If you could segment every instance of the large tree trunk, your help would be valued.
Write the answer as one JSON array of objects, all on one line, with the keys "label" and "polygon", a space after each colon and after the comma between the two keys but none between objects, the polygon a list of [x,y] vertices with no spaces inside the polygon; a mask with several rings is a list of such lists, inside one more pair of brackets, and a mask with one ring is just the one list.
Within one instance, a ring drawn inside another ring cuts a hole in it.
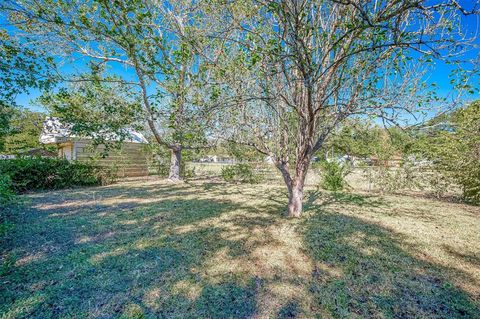
[{"label": "large tree trunk", "polygon": [[288,200],[287,213],[289,217],[300,217],[302,213],[303,209],[303,193],[305,181],[306,174],[308,169],[308,164],[299,165],[298,164],[293,177],[291,176],[286,163],[277,163],[276,165],[282,174],[283,177],[288,190]]},{"label": "large tree trunk", "polygon": [[288,206],[287,212],[289,217],[300,217],[302,213],[303,207],[303,192],[304,182],[299,180],[294,182],[292,186],[288,189],[289,193],[289,197]]},{"label": "large tree trunk", "polygon": [[180,170],[181,164],[181,149],[180,147],[170,148],[171,152],[171,159],[169,175],[169,180],[174,181],[176,182],[181,180]]}]

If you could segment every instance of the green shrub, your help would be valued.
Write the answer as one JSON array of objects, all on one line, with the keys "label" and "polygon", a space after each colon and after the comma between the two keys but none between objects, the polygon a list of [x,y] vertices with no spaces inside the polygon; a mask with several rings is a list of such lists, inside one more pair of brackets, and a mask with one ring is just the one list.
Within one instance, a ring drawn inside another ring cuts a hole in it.
[{"label": "green shrub", "polygon": [[253,169],[250,164],[240,163],[241,164],[230,165],[223,167],[221,172],[221,176],[225,181],[230,182],[253,183],[259,183],[260,179],[255,173]]},{"label": "green shrub", "polygon": [[447,174],[433,170],[430,174],[426,174],[424,179],[430,191],[435,197],[440,198],[444,196],[448,191],[454,187],[455,183],[451,176]]},{"label": "green shrub", "polygon": [[347,166],[338,162],[334,161],[324,161],[320,163],[321,171],[321,187],[326,190],[333,191],[339,191],[344,189],[347,185],[346,180],[345,182],[345,177],[348,173]]},{"label": "green shrub", "polygon": [[[447,129],[432,129],[422,135],[419,135],[416,147],[422,155],[433,163],[432,168],[442,176],[441,185],[445,180],[451,182],[446,189],[450,189],[460,186],[464,200],[473,204],[480,204],[480,154],[479,150],[480,140],[480,101],[476,101],[464,107],[457,109],[449,114],[446,114],[438,120],[446,124]],[[430,127],[436,127],[436,125],[430,125]]]},{"label": "green shrub", "polygon": [[19,193],[32,190],[55,189],[67,188],[77,186],[104,185],[114,180],[114,173],[108,168],[97,166],[84,162],[71,162],[62,159],[42,158],[18,158],[14,159],[4,160],[0,161],[0,175],[7,176],[11,181],[11,186],[14,191]]},{"label": "green shrub", "polygon": [[181,164],[181,176],[185,178],[186,179],[194,178],[196,176],[195,167],[189,168],[188,169],[184,163],[182,166]]},{"label": "green shrub", "polygon": [[14,202],[15,200],[16,195],[13,190],[12,183],[12,182],[9,176],[5,175],[1,174],[3,175],[0,175],[0,208],[8,205]]},{"label": "green shrub", "polygon": [[[8,176],[4,175],[0,175],[0,242],[2,239],[2,237],[6,235],[10,230],[14,228],[13,218],[12,213],[13,215],[14,210],[20,202],[17,197],[13,190],[11,180]],[[3,270],[0,269],[0,276]]]},{"label": "green shrub", "polygon": [[171,166],[167,163],[159,162],[155,162],[153,166],[154,166],[155,173],[160,177],[164,177],[164,178],[168,177],[169,173],[169,166]]},{"label": "green shrub", "polygon": [[420,190],[424,188],[423,184],[428,183],[427,178],[420,168],[416,167],[408,161],[405,161],[402,166],[398,167],[379,166],[366,168],[369,170],[370,183],[375,185],[377,189],[384,193],[395,193],[406,190]]},{"label": "green shrub", "polygon": [[454,177],[459,185],[461,186],[464,199],[468,202],[474,204],[480,205],[480,163],[472,163],[472,164],[464,166],[462,171],[455,171]]}]

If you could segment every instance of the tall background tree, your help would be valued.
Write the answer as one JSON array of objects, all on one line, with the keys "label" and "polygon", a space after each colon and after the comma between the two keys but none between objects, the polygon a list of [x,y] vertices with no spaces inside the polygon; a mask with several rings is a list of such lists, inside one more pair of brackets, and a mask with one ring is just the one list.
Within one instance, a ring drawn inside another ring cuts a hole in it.
[{"label": "tall background tree", "polygon": [[346,155],[350,157],[367,158],[374,156],[381,160],[387,160],[393,156],[398,155],[400,156],[409,154],[409,150],[412,148],[413,140],[411,129],[407,128],[401,128],[394,126],[386,128],[381,125],[377,125],[368,119],[355,118],[352,120],[347,120],[343,122],[341,128],[332,134],[325,143],[323,148],[327,155],[336,156],[341,156]]},{"label": "tall background tree", "polygon": [[464,199],[476,204],[480,203],[480,101],[475,101],[449,113],[436,117],[429,121],[418,130],[415,131],[415,136],[413,153],[423,156],[431,161],[436,172],[448,179],[450,179],[461,188]]},{"label": "tall background tree", "polygon": [[424,75],[431,59],[446,59],[461,55],[463,50],[473,44],[475,37],[466,37],[460,23],[461,14],[478,14],[478,4],[466,10],[455,1],[440,1],[434,5],[427,1],[401,1],[385,0],[355,1],[327,0],[323,1],[305,0],[293,1],[258,1],[228,2],[222,6],[219,16],[229,26],[224,36],[229,48],[225,56],[223,76],[229,81],[224,88],[225,94],[236,97],[237,107],[226,114],[226,123],[232,124],[224,130],[229,138],[254,147],[260,152],[272,157],[286,184],[289,196],[288,211],[289,216],[300,216],[302,212],[303,189],[312,156],[323,146],[328,136],[347,118],[357,116],[371,116],[390,123],[398,123],[408,117],[418,115],[425,104],[434,100],[424,80]]},{"label": "tall background tree", "polygon": [[11,33],[6,28],[0,27],[0,151],[4,150],[6,137],[11,133],[11,120],[18,112],[16,102],[16,98],[19,94],[27,92],[30,88],[35,88],[43,90],[51,88],[54,83],[55,78],[49,66],[53,65],[53,61],[46,52],[39,50],[33,50],[25,44],[25,40]]},{"label": "tall background tree", "polygon": [[[129,137],[129,129],[142,130],[143,126],[139,119],[142,111],[136,91],[114,81],[112,77],[109,82],[101,80],[72,83],[67,87],[61,88],[56,92],[46,92],[36,100],[41,105],[48,110],[51,116],[61,118],[64,122],[69,124],[70,129],[75,135],[89,137],[95,146],[104,145],[104,151],[108,153],[111,149],[120,147],[124,140]],[[116,138],[112,139],[112,134],[115,134]]]},{"label": "tall background tree", "polygon": [[39,139],[42,129],[45,116],[43,113],[15,108],[11,111],[9,122],[8,134],[4,137],[4,152],[7,154],[21,154],[33,149],[44,148],[46,147],[39,142]]},{"label": "tall background tree", "polygon": [[[4,2],[0,5],[0,9],[7,17],[19,35],[28,40],[33,48],[49,48],[57,61],[75,65],[80,68],[88,64],[106,72],[102,78],[95,77],[93,81],[113,82],[137,91],[143,111],[138,114],[138,120],[143,120],[157,143],[171,150],[170,180],[180,180],[181,153],[183,149],[202,147],[206,144],[205,130],[210,120],[207,107],[208,95],[204,95],[207,67],[206,58],[212,51],[203,34],[208,28],[202,14],[201,5],[194,1],[185,0],[168,2],[129,0],[97,0],[93,1],[81,0],[55,1],[47,0],[14,0]],[[70,82],[92,81],[91,77],[77,74],[59,67],[58,71],[63,80]]]}]

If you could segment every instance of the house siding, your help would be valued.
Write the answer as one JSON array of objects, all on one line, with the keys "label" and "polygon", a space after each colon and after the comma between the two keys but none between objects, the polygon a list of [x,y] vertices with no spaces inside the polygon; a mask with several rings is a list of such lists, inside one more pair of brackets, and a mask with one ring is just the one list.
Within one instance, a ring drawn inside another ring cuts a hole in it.
[{"label": "house siding", "polygon": [[86,140],[78,140],[73,143],[73,153],[77,161],[84,161],[93,160],[101,166],[117,167],[117,175],[120,177],[124,177],[143,176],[148,175],[147,154],[144,150],[144,144],[127,142],[123,143],[121,149],[110,150],[107,157],[103,158],[100,155],[105,148],[102,145],[98,146],[94,149],[90,141]]}]

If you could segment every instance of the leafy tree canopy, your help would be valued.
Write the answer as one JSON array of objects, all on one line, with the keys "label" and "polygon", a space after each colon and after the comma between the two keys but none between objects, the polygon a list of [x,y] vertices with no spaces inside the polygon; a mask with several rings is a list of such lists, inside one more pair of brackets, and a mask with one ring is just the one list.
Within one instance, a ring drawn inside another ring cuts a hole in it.
[{"label": "leafy tree canopy", "polygon": [[456,110],[446,115],[442,115],[441,119],[435,119],[419,132],[416,143],[416,149],[418,153],[422,154],[432,160],[435,166],[438,171],[451,177],[462,187],[463,193],[465,198],[473,202],[480,203],[480,101],[476,101],[462,108]]},{"label": "leafy tree canopy", "polygon": [[3,140],[4,144],[4,153],[13,154],[21,153],[30,149],[37,148],[44,148],[44,145],[39,142],[39,138],[41,133],[45,114],[38,112],[34,112],[27,110],[16,109],[11,108],[9,116],[9,128],[5,135]]}]

